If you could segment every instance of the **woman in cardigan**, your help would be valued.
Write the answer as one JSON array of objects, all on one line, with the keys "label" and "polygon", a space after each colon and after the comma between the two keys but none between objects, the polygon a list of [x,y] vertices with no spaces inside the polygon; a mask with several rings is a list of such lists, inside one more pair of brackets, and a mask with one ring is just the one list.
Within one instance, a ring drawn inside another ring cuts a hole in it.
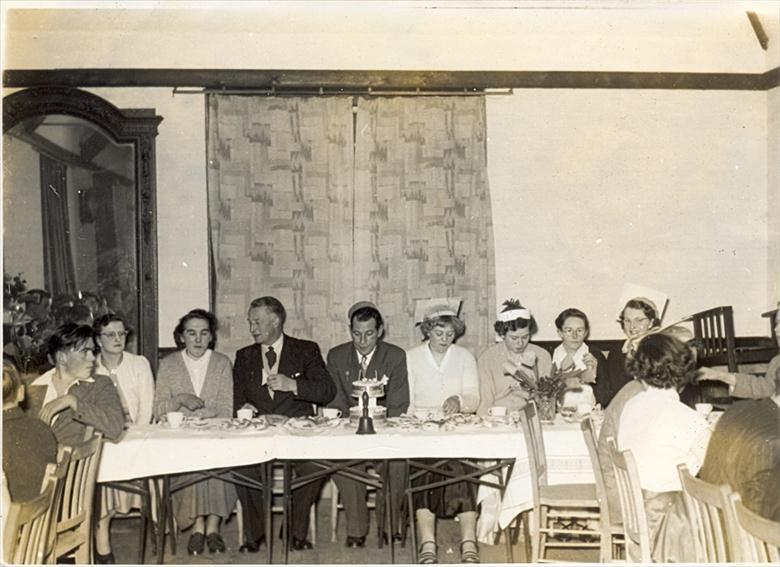
[{"label": "woman in cardigan", "polygon": [[[96,358],[95,374],[109,376],[118,390],[128,425],[138,424],[142,425],[151,423],[154,394],[154,380],[149,362],[145,357],[124,351],[131,332],[129,326],[122,316],[115,314],[106,314],[98,318],[93,327],[95,341],[100,350]],[[113,563],[114,559],[110,543],[110,523],[115,513],[126,514],[134,508],[140,508],[142,503],[140,495],[125,491],[104,487],[101,491],[101,516],[96,526],[95,539],[96,544],[95,559],[97,563]]]},{"label": "woman in cardigan", "polygon": [[[231,363],[226,356],[213,350],[216,340],[217,320],[212,313],[199,309],[194,309],[181,318],[174,332],[174,339],[180,350],[162,360],[159,367],[154,405],[154,411],[157,418],[162,418],[169,412],[178,411],[195,418],[233,417],[233,384]],[[193,555],[202,553],[206,544],[212,553],[225,551],[225,545],[219,532],[220,520],[228,517],[234,508],[237,498],[234,486],[221,480],[209,479],[193,484],[174,493],[174,512],[181,530],[193,526],[188,545],[188,552]],[[190,475],[181,475],[183,480]]]},{"label": "woman in cardigan", "polygon": [[[457,315],[460,300],[434,300],[424,314],[421,329],[425,342],[407,352],[407,365],[410,393],[410,406],[415,412],[426,411],[435,415],[447,415],[455,413],[474,413],[479,403],[479,383],[475,358],[467,349],[452,343],[465,333],[465,325]],[[459,522],[461,534],[461,563],[479,563],[479,552],[476,539],[476,488],[466,481],[418,494],[415,504],[415,514],[419,539],[419,563],[438,563],[435,529],[436,518],[456,516]],[[464,467],[456,462],[449,462],[445,468],[454,474],[465,474]],[[441,476],[431,473],[420,477],[421,482],[429,483],[444,480]]]},{"label": "woman in cardigan", "polygon": [[552,362],[549,353],[543,348],[530,343],[531,337],[537,332],[537,324],[530,311],[513,298],[504,302],[504,309],[498,315],[494,328],[502,341],[490,347],[481,354],[478,360],[478,366],[480,381],[480,402],[478,414],[487,415],[490,406],[502,406],[510,410],[520,409],[525,406],[528,394],[521,384],[510,376],[508,372],[511,368],[513,374],[521,373],[526,380],[533,384],[541,376],[551,376]]}]

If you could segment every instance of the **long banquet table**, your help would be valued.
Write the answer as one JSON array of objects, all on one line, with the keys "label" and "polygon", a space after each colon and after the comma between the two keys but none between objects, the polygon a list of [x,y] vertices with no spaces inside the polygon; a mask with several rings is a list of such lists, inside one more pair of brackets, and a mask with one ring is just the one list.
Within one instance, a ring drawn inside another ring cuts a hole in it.
[{"label": "long banquet table", "polygon": [[[313,459],[336,460],[359,459],[372,460],[436,458],[462,458],[486,460],[515,459],[515,464],[502,500],[495,489],[480,487],[478,498],[482,505],[479,529],[481,541],[491,543],[496,529],[507,527],[519,513],[532,507],[531,481],[524,437],[519,426],[501,426],[468,430],[436,431],[377,428],[377,435],[355,435],[355,427],[346,425],[312,434],[297,434],[281,426],[273,426],[261,431],[181,428],[171,429],[161,425],[132,426],[119,443],[105,443],[98,476],[99,483],[239,466],[279,460]],[[548,477],[551,484],[567,482],[593,482],[593,475],[587,450],[578,424],[563,422],[560,418],[556,423],[542,427],[548,462]]]}]

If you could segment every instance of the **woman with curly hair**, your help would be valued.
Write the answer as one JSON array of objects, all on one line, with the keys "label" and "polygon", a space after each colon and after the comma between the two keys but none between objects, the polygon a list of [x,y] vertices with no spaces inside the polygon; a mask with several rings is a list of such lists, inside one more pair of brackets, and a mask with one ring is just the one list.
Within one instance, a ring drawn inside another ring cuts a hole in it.
[{"label": "woman with curly hair", "polygon": [[684,463],[692,475],[696,475],[702,465],[711,433],[707,418],[680,402],[679,392],[693,380],[696,370],[696,355],[691,347],[670,335],[660,333],[649,335],[641,339],[633,356],[627,363],[627,370],[636,377],[643,389],[626,403],[619,420],[617,444],[620,450],[630,450],[635,459],[645,500],[654,558],[662,557],[661,561],[690,561],[686,556],[686,537],[686,523],[680,513],[681,486],[677,466]]},{"label": "woman with curly hair", "polygon": [[494,328],[502,341],[486,349],[478,358],[478,370],[480,382],[480,403],[477,413],[486,416],[491,406],[503,406],[510,410],[519,409],[525,406],[529,393],[509,374],[519,372],[532,384],[541,376],[550,376],[552,368],[552,361],[548,352],[543,348],[529,342],[537,330],[537,324],[531,312],[515,299],[510,299],[504,302],[504,308],[498,315]]}]

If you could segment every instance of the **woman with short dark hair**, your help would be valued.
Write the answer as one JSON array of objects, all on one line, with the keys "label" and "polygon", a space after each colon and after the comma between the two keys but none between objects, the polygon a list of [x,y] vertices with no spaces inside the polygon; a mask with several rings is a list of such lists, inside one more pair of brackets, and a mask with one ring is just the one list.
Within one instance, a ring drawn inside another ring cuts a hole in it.
[{"label": "woman with short dark hair", "polygon": [[606,361],[604,356],[599,349],[591,347],[585,342],[588,338],[590,329],[588,317],[584,312],[576,308],[567,308],[556,317],[555,322],[558,335],[562,341],[553,352],[552,358],[554,366],[560,370],[579,372],[579,384],[571,384],[573,388],[564,394],[563,406],[576,407],[582,404],[593,406],[596,402],[592,384],[597,383],[597,378],[604,368]]},{"label": "woman with short dark hair", "polygon": [[537,330],[537,324],[530,310],[525,307],[516,299],[510,299],[504,302],[504,307],[498,316],[493,328],[503,341],[486,349],[477,360],[480,380],[480,405],[478,411],[479,415],[487,415],[490,406],[502,406],[510,410],[520,409],[525,406],[529,394],[519,383],[509,375],[509,368],[513,373],[520,372],[530,383],[535,383],[540,376],[551,376],[552,362],[549,353],[543,348],[529,342]]},{"label": "woman with short dark hair", "polygon": [[[198,418],[233,417],[233,387],[232,366],[227,356],[213,350],[216,342],[217,320],[213,314],[203,309],[194,309],[181,318],[174,331],[174,341],[180,350],[166,357],[160,362],[154,404],[155,415],[161,419],[169,412],[178,411],[189,417]],[[193,555],[202,554],[207,543],[211,552],[224,552],[226,548],[219,531],[220,520],[225,519],[232,513],[237,497],[234,485],[217,479],[206,479],[173,493],[174,510],[180,530],[192,526],[192,533],[188,545],[188,552]],[[191,475],[181,475],[182,482],[187,480]]]}]

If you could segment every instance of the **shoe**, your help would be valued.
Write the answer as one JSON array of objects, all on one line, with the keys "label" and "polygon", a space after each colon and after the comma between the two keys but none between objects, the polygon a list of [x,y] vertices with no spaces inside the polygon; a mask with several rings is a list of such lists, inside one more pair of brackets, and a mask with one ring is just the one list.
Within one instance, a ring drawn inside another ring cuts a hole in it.
[{"label": "shoe", "polygon": [[366,536],[347,536],[346,541],[346,547],[351,548],[362,548],[365,546]]},{"label": "shoe", "polygon": [[94,558],[95,564],[116,564],[115,558],[112,551],[107,554],[101,554],[96,551],[94,553]]},{"label": "shoe", "polygon": [[[397,532],[393,534],[393,541],[397,543],[401,542],[403,539],[402,533]],[[389,542],[388,535],[386,532],[382,534],[383,544],[388,544]]]},{"label": "shoe", "polygon": [[203,553],[204,549],[205,541],[205,537],[203,533],[198,532],[191,534],[188,544],[187,550],[190,555],[198,555]]},{"label": "shoe", "polygon": [[291,539],[290,546],[292,550],[300,551],[313,549],[312,543],[306,539],[299,539],[294,536]]},{"label": "shoe", "polygon": [[[480,562],[479,550],[477,542],[474,540],[463,540],[460,545],[461,557],[461,563],[470,563],[474,564]],[[473,549],[464,549],[464,545],[469,544],[473,544]]]},{"label": "shoe", "polygon": [[262,545],[265,543],[265,536],[261,536],[260,538],[252,542],[248,541],[240,546],[239,552],[253,553],[257,553]]},{"label": "shoe", "polygon": [[420,545],[418,553],[418,564],[433,564],[438,563],[437,549],[437,545],[435,541],[429,540],[427,541],[423,541]]},{"label": "shoe", "polygon": [[207,535],[206,539],[209,550],[212,553],[223,553],[227,550],[224,542],[220,534],[215,532],[213,532]]}]

